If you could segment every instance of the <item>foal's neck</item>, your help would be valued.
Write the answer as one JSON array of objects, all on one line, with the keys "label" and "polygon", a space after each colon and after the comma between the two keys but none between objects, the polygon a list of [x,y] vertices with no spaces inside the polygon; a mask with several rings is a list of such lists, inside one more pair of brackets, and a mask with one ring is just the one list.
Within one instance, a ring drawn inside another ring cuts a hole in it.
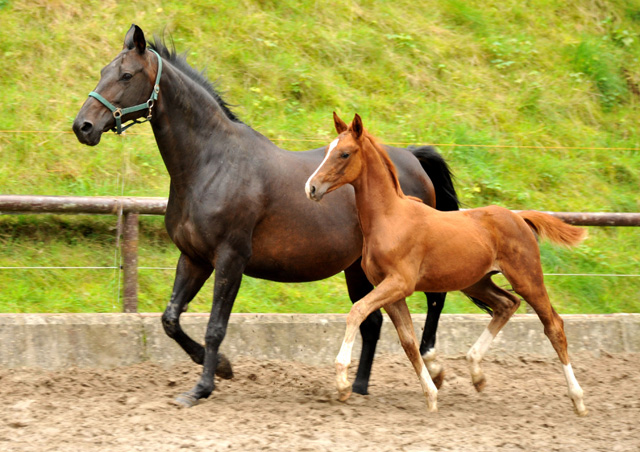
[{"label": "foal's neck", "polygon": [[371,139],[366,139],[361,153],[363,160],[362,169],[360,175],[352,184],[355,190],[356,204],[361,227],[365,236],[378,224],[384,223],[389,217],[399,203],[405,196],[400,187],[396,174],[392,169],[390,160],[387,164],[387,157],[384,150],[374,145]]}]

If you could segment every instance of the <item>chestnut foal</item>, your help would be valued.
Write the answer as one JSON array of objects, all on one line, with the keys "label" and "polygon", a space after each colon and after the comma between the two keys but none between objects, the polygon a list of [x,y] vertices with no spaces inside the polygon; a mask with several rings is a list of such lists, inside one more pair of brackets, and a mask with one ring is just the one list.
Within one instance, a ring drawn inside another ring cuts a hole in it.
[{"label": "chestnut foal", "polygon": [[354,186],[359,219],[364,237],[362,268],[375,289],[353,305],[348,315],[345,337],[336,361],[337,386],[341,400],[345,400],[352,394],[347,374],[355,337],[360,323],[374,310],[384,307],[397,330],[402,345],[420,379],[430,412],[437,410],[437,390],[421,358],[410,314],[404,299],[415,291],[446,292],[457,290],[485,302],[495,312],[488,326],[467,354],[473,383],[479,392],[484,387],[485,378],[479,364],[494,338],[520,305],[519,298],[494,284],[490,277],[496,273],[502,273],[516,292],[530,304],[544,325],[544,331],[557,353],[562,363],[570,397],[578,415],[586,415],[582,391],[574,375],[569,359],[563,321],[551,305],[544,284],[537,235],[565,246],[577,245],[586,237],[586,230],[569,225],[552,216],[534,211],[515,213],[495,205],[461,212],[440,212],[403,193],[398,182],[395,167],[384,150],[364,128],[359,114],[348,127],[334,112],[334,121],[338,136],[327,148],[324,160],[308,180],[305,187],[309,199],[319,201],[328,193],[346,184]]}]

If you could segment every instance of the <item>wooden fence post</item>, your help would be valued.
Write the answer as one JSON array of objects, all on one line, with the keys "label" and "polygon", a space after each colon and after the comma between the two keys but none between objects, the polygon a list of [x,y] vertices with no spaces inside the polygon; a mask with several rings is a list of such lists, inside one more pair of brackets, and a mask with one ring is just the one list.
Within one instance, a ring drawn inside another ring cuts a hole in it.
[{"label": "wooden fence post", "polygon": [[137,275],[138,273],[138,236],[139,216],[137,212],[127,212],[124,216],[123,242],[122,246],[123,262],[123,282],[124,290],[123,311],[126,313],[133,313],[137,312],[138,304],[138,297],[137,299],[138,287]]}]

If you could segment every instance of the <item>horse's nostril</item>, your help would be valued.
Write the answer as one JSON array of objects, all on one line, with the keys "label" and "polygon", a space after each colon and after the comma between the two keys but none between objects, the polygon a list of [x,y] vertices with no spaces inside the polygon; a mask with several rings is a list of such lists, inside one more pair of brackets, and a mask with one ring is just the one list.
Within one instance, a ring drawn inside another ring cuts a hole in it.
[{"label": "horse's nostril", "polygon": [[310,193],[311,195],[315,195],[316,191],[316,187],[312,185],[310,188]]},{"label": "horse's nostril", "polygon": [[93,125],[91,122],[87,121],[85,121],[82,126],[81,129],[82,132],[86,133],[92,130],[93,126]]}]

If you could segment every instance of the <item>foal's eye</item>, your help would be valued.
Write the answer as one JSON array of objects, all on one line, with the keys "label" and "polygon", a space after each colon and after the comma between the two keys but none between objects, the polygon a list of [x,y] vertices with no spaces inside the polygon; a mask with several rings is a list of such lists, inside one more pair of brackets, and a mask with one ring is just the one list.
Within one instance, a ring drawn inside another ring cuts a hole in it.
[{"label": "foal's eye", "polygon": [[340,158],[345,159],[349,158],[350,156],[350,154],[346,152],[345,152],[340,155]]},{"label": "foal's eye", "polygon": [[121,80],[126,81],[130,80],[133,76],[131,73],[125,73],[121,76]]}]

